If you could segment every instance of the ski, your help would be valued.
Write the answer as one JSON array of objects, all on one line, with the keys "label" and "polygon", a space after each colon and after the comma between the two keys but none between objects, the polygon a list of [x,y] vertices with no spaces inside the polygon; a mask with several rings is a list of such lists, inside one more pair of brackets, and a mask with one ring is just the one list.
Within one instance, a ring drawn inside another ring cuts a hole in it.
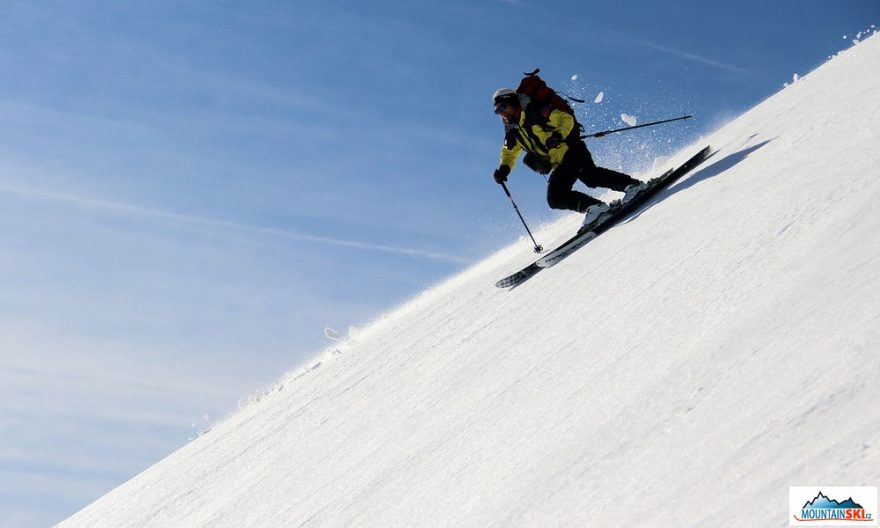
[{"label": "ski", "polygon": [[612,204],[612,208],[595,222],[587,229],[583,229],[574,236],[530,265],[515,273],[496,282],[496,286],[500,288],[513,288],[521,284],[545,268],[551,267],[570,255],[612,227],[655,195],[698,166],[711,156],[711,148],[707,146],[676,169],[668,171],[661,176],[650,181],[650,185],[625,204],[618,203]]}]

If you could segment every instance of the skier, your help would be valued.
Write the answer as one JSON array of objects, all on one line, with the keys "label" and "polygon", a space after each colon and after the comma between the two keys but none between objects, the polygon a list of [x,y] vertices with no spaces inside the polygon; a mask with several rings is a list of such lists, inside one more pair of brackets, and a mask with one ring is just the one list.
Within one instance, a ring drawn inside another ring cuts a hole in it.
[{"label": "skier", "polygon": [[502,88],[493,93],[494,113],[500,116],[505,128],[505,141],[501,150],[500,165],[494,172],[494,179],[499,185],[505,182],[522,150],[527,152],[523,161],[527,166],[543,174],[550,173],[547,189],[547,203],[553,209],[573,210],[585,214],[584,226],[589,226],[610,210],[609,204],[572,189],[576,181],[580,180],[590,188],[603,187],[626,193],[622,202],[627,202],[648,185],[623,173],[596,166],[589,151],[579,134],[580,128],[572,114],[546,105],[531,104],[528,96],[507,88]]}]

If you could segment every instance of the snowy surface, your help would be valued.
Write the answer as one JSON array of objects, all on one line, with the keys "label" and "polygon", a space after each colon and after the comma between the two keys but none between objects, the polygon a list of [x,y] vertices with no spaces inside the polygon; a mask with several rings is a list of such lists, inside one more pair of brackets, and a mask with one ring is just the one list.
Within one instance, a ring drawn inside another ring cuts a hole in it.
[{"label": "snowy surface", "polygon": [[[565,261],[510,292],[496,289],[492,283],[535,258],[527,241],[500,252],[339,342],[309,365],[284,377],[273,389],[175,453],[61,524],[71,527],[263,526],[786,526],[789,485],[880,485],[880,236],[880,96],[880,38],[869,37],[668,162],[678,163],[707,143],[720,150],[706,165],[667,191],[633,220],[614,228]],[[580,219],[572,215],[536,234],[545,247],[575,230]]]}]

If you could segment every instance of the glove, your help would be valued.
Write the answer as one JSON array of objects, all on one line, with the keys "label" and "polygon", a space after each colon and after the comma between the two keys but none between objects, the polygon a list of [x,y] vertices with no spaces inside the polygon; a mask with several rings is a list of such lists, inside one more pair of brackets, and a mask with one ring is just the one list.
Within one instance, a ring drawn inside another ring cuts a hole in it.
[{"label": "glove", "polygon": [[550,149],[554,149],[560,146],[562,139],[561,135],[557,132],[555,132],[546,140],[545,145]]},{"label": "glove", "polygon": [[502,165],[497,169],[495,170],[494,174],[494,178],[497,184],[501,184],[505,182],[510,172],[510,167],[506,165]]}]

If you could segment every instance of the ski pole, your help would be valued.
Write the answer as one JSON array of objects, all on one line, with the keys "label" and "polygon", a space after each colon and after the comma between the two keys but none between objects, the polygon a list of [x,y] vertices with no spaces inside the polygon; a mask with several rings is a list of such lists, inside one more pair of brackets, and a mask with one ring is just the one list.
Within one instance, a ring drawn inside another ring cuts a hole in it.
[{"label": "ski pole", "polygon": [[531,239],[534,245],[534,252],[539,253],[543,252],[543,247],[538,244],[535,240],[528,226],[525,221],[512,197],[512,196],[504,182],[501,182],[501,186],[512,204],[514,209],[519,217]]},{"label": "ski pole", "polygon": [[675,121],[684,120],[693,117],[692,115],[686,115],[686,116],[647,123],[639,125],[603,131],[580,136],[583,139],[592,137],[599,138],[609,134],[624,131],[667,123]]}]

